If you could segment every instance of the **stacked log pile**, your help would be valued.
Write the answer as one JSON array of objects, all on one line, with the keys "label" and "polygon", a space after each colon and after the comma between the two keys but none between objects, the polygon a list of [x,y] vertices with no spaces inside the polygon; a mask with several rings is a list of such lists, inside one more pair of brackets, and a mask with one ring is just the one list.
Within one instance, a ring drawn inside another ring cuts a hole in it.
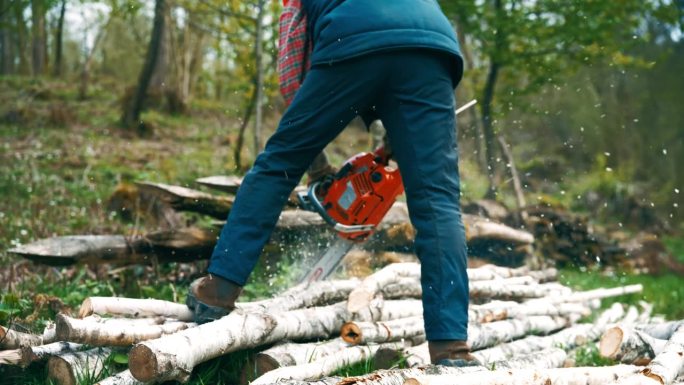
[{"label": "stacked log pile", "polygon": [[[575,292],[555,281],[556,269],[533,271],[527,268],[506,268],[490,265],[469,269],[471,304],[469,308],[469,343],[483,366],[458,369],[430,365],[423,327],[419,265],[414,263],[392,264],[362,280],[351,279],[296,286],[272,298],[255,302],[239,303],[237,310],[216,321],[200,325],[192,323],[192,313],[183,305],[152,299],[90,297],[82,305],[77,319],[61,313],[40,337],[0,327],[0,364],[23,366],[47,360],[48,375],[58,384],[72,384],[88,375],[94,378],[106,368],[110,354],[128,354],[128,370],[103,380],[98,384],[138,384],[188,380],[194,368],[201,363],[240,350],[255,349],[259,351],[253,359],[254,384],[290,383],[341,384],[430,384],[445,383],[512,384],[609,383],[617,378],[624,383],[672,384],[683,371],[684,322],[658,323],[658,317],[651,316],[649,307],[626,309],[618,303],[603,311],[597,310],[602,298],[642,291],[639,285]],[[597,368],[561,368],[569,363],[568,354],[579,346],[596,343],[600,338],[600,353],[619,361],[621,365]],[[358,362],[373,361],[379,367],[389,368],[397,357],[404,357],[407,368],[382,370],[357,378],[328,377],[341,368]],[[581,323],[580,319],[595,313],[600,314],[592,323]]]}]

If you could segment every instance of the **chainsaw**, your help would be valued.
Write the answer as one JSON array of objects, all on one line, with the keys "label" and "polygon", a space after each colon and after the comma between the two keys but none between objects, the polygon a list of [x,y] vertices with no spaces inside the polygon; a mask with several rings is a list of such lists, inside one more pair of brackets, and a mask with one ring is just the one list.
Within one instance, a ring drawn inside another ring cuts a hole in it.
[{"label": "chainsaw", "polygon": [[[297,195],[301,208],[320,214],[322,218],[338,235],[335,240],[303,278],[302,284],[326,279],[337,267],[343,258],[355,245],[363,242],[369,238],[404,189],[399,169],[390,165],[391,154],[382,145],[372,152],[362,152],[347,160],[337,173],[322,180],[311,184],[306,191],[301,192]],[[457,114],[474,105],[474,100],[455,111]]]}]

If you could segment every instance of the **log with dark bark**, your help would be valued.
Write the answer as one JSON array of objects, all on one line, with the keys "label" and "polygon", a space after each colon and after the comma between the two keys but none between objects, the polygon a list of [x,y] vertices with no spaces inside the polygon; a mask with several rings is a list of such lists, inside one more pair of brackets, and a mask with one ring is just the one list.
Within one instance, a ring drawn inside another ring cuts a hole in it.
[{"label": "log with dark bark", "polygon": [[49,238],[13,248],[9,252],[39,263],[55,266],[62,266],[77,263],[110,263],[119,264],[148,263],[155,259],[160,262],[183,261],[190,261],[208,258],[214,248],[218,231],[213,229],[186,228],[182,229],[154,232],[143,236],[97,235],[66,236]]},{"label": "log with dark bark", "polygon": [[242,178],[237,176],[231,176],[218,175],[214,176],[204,177],[196,179],[196,182],[201,185],[206,186],[213,189],[231,194],[237,194],[238,189],[242,182]]},{"label": "log with dark bark", "polygon": [[148,193],[157,195],[160,199],[179,211],[190,211],[208,215],[218,219],[226,220],[233,203],[233,197],[219,196],[184,187],[158,183],[144,182],[136,183],[142,191]]}]

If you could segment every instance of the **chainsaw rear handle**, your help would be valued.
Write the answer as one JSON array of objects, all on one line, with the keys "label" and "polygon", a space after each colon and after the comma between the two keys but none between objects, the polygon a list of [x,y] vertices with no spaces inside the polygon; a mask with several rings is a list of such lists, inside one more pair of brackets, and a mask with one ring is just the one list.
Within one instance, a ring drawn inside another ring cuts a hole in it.
[{"label": "chainsaw rear handle", "polygon": [[[315,192],[316,188],[319,186],[320,182],[314,182],[308,189],[306,196],[306,202],[301,202],[304,206],[308,206],[321,216],[324,220],[327,223],[337,231],[341,233],[369,232],[374,230],[375,226],[373,225],[345,225],[334,220],[327,212],[318,199]],[[302,199],[301,194],[298,198]]]}]

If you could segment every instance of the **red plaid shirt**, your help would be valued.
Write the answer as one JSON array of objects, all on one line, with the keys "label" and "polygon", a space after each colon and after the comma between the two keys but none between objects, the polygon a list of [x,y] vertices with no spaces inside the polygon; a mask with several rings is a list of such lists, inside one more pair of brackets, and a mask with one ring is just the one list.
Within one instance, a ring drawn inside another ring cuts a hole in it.
[{"label": "red plaid shirt", "polygon": [[310,68],[309,55],[311,51],[311,45],[308,38],[307,31],[307,18],[303,11],[301,4],[301,0],[283,0],[284,8],[279,20],[279,43],[278,68],[280,90],[288,106],[291,102],[304,79],[306,71]]}]

